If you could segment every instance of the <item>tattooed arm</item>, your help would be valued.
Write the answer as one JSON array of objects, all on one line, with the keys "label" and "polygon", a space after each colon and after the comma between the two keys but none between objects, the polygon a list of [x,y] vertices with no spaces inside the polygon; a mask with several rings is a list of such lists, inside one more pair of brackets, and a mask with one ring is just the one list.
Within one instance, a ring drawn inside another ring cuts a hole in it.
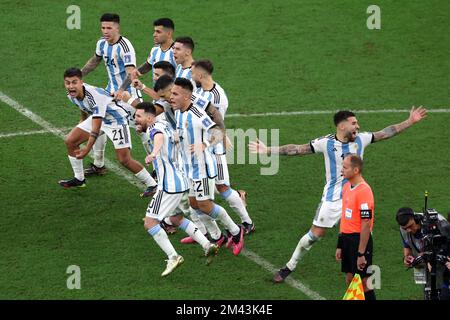
[{"label": "tattooed arm", "polygon": [[408,128],[418,122],[425,118],[427,114],[427,110],[421,106],[417,108],[417,109],[413,106],[410,112],[409,118],[406,120],[400,123],[389,126],[377,132],[374,132],[374,143],[379,141],[388,139],[394,136]]},{"label": "tattooed arm", "polygon": [[259,140],[255,141],[251,141],[249,145],[249,149],[251,153],[269,154],[292,155],[299,155],[299,156],[303,155],[312,154],[313,152],[310,144],[297,145],[293,144],[285,145],[281,146],[267,147],[264,143]]},{"label": "tattooed arm", "polygon": [[84,77],[98,66],[102,60],[102,57],[98,56],[95,53],[94,56],[91,57],[84,66],[81,71],[82,71],[82,76]]},{"label": "tattooed arm", "polygon": [[225,130],[225,126],[223,118],[221,114],[216,107],[209,103],[207,108],[205,110],[210,118],[216,123],[216,126],[210,129],[211,137],[209,144],[212,146],[220,142],[223,142],[225,147],[226,145],[225,135],[226,136]]},{"label": "tattooed arm", "polygon": [[145,61],[144,63],[140,65],[137,69],[135,68],[131,73],[131,81],[136,79],[144,74],[148,73],[151,69],[152,71],[152,65]]}]

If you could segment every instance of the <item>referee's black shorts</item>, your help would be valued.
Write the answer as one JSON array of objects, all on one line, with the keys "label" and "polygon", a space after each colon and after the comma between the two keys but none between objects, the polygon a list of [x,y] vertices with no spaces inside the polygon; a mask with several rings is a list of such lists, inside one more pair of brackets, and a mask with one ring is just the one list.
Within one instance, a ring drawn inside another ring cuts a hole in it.
[{"label": "referee's black shorts", "polygon": [[365,257],[367,262],[365,267],[362,271],[358,270],[357,265],[358,252],[360,236],[360,233],[355,233],[347,234],[343,233],[339,236],[342,237],[341,242],[342,255],[341,270],[342,272],[355,274],[356,273],[360,274],[361,278],[367,277],[371,274],[367,274],[367,270],[368,266],[372,265],[373,245],[372,236],[370,235],[366,248],[366,252]]}]

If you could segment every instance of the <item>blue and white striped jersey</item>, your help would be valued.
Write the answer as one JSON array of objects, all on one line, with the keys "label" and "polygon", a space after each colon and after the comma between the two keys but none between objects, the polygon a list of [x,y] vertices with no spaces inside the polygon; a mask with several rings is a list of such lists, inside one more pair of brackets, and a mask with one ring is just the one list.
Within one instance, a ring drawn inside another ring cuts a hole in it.
[{"label": "blue and white striped jersey", "polygon": [[169,123],[172,128],[172,129],[176,130],[176,122],[175,113],[171,106],[169,102],[163,99],[153,100],[153,104],[161,107],[164,109],[164,113],[160,115],[164,115],[165,120]]},{"label": "blue and white striped jersey", "polygon": [[113,101],[113,98],[104,89],[95,87],[88,84],[84,83],[84,99],[80,101],[80,100],[71,97],[67,95],[68,99],[78,106],[80,110],[94,117],[101,117],[104,124],[111,125],[121,125],[128,124],[128,117],[129,115],[120,102]]},{"label": "blue and white striped jersey", "polygon": [[[193,105],[201,109],[206,111],[210,103],[207,99],[193,93],[191,97],[191,101]],[[223,144],[223,142],[219,142],[213,146],[209,147],[210,151],[215,154],[219,155],[223,155],[226,154],[226,150]]]},{"label": "blue and white striped jersey", "polygon": [[[149,55],[147,59],[147,61],[152,67],[152,73],[153,73],[153,65],[158,62],[161,61],[167,61],[173,65],[175,69],[177,66],[174,56],[173,51],[173,43],[166,51],[162,50],[160,46],[159,45],[152,48]],[[153,78],[153,74],[152,74],[152,78]]]},{"label": "blue and white striped jersey", "polygon": [[349,153],[353,153],[363,157],[365,147],[373,142],[373,133],[366,132],[358,133],[355,142],[344,143],[339,141],[334,134],[332,134],[310,141],[311,148],[314,153],[323,153],[324,155],[326,178],[326,185],[325,185],[322,197],[322,201],[334,201],[342,199],[342,187],[348,181],[341,176],[342,163],[345,156]]},{"label": "blue and white striped jersey", "polygon": [[222,87],[217,83],[215,82],[211,90],[204,90],[201,86],[194,89],[193,97],[199,98],[200,97],[212,103],[218,110],[221,114],[224,119],[225,115],[228,108],[228,99],[226,94]]},{"label": "blue and white striped jersey", "polygon": [[158,179],[158,188],[163,190],[167,193],[182,193],[189,189],[189,185],[188,180],[183,168],[183,164],[179,162],[180,158],[179,156],[180,150],[179,143],[175,141],[174,130],[169,123],[163,120],[159,120],[146,130],[149,135],[148,143],[149,143],[150,150],[153,150],[154,144],[154,139],[156,135],[161,134],[163,135],[164,139],[163,145],[155,160],[153,162],[153,166],[156,172]]},{"label": "blue and white striped jersey", "polygon": [[[119,40],[115,43],[111,45],[103,38],[97,42],[96,51],[96,55],[103,58],[107,71],[109,79],[106,89],[110,93],[114,93],[119,89],[126,77],[126,67],[132,66],[136,67],[136,57],[134,48],[131,43],[127,38],[120,36]],[[126,89],[131,93],[131,86]]]},{"label": "blue and white striped jersey", "polygon": [[[181,64],[178,64],[176,67],[175,74],[175,78],[185,78],[192,81],[192,73],[191,66],[186,68],[183,68]],[[194,88],[196,87],[194,84]]]},{"label": "blue and white striped jersey", "polygon": [[[225,115],[228,108],[228,99],[222,87],[218,83],[214,83],[212,90],[205,90],[201,87],[197,87],[194,91],[192,98],[193,103],[205,109],[209,104],[204,102],[206,101],[210,103],[221,113],[223,120],[225,117]],[[213,153],[219,155],[226,154],[226,150],[222,142],[216,144],[213,148]]]},{"label": "blue and white striped jersey", "polygon": [[194,92],[197,86],[195,82],[192,78],[192,73],[191,66],[183,69],[181,64],[178,64],[175,71],[175,78],[185,78],[191,81],[194,90]]},{"label": "blue and white striped jersey", "polygon": [[203,142],[208,140],[209,133],[208,132],[215,124],[208,116],[205,111],[191,104],[191,105],[186,111],[182,112],[178,109],[175,114],[177,121],[177,131],[179,136],[185,170],[189,178],[194,180],[206,178],[213,178],[217,175],[216,162],[215,158],[209,148],[206,148],[203,152],[195,153],[190,153],[190,145],[201,145]]}]

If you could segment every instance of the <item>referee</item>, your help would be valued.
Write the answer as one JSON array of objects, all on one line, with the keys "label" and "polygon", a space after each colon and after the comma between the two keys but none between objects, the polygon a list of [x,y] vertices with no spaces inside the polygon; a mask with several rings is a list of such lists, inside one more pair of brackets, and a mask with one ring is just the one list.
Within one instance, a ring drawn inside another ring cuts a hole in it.
[{"label": "referee", "polygon": [[366,300],[376,300],[374,290],[367,288],[367,269],[372,263],[373,244],[371,233],[373,228],[374,216],[374,198],[371,188],[362,177],[363,162],[360,156],[353,154],[347,154],[344,159],[342,169],[342,176],[349,181],[343,186],[342,201],[342,211],[340,225],[340,231],[336,253],[336,260],[341,261],[341,271],[346,273],[346,280],[348,286],[356,272],[361,275],[364,291]]}]

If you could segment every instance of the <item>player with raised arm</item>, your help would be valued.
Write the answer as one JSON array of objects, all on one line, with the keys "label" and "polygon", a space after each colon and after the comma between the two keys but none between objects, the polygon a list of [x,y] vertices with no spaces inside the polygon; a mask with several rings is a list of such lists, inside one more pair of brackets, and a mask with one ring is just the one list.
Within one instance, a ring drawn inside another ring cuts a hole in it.
[{"label": "player with raised arm", "polygon": [[[116,155],[118,160],[122,165],[135,174],[140,181],[147,186],[146,192],[150,195],[156,192],[157,184],[144,167],[138,162],[132,158],[130,152],[131,146],[130,133],[127,119],[129,115],[120,102],[114,101],[107,91],[84,83],[82,79],[82,73],[80,69],[76,68],[69,68],[64,73],[64,83],[68,94],[67,98],[81,110],[81,121],[68,135],[65,140],[68,152],[68,157],[74,172],[74,179],[60,180],[59,183],[63,188],[78,187],[85,187],[85,182],[83,164],[83,159],[90,151],[99,135],[103,132],[113,143],[116,150]],[[87,144],[84,149],[80,149],[80,145],[87,140]]]},{"label": "player with raised arm", "polygon": [[166,232],[161,228],[160,223],[164,218],[169,217],[172,223],[192,237],[203,247],[207,260],[207,264],[211,263],[213,257],[217,254],[219,247],[208,240],[189,219],[183,217],[183,215],[174,215],[172,214],[180,202],[184,194],[189,188],[188,180],[183,170],[183,165],[180,161],[179,152],[179,143],[174,134],[174,130],[168,122],[156,119],[156,110],[151,102],[142,102],[136,106],[136,121],[148,134],[150,138],[148,142],[151,152],[146,156],[146,164],[152,163],[157,173],[158,181],[158,189],[148,207],[145,219],[144,226],[147,231],[153,238],[159,246],[168,256],[167,265],[161,276],[166,276],[171,273],[174,269],[184,261],[183,257],[178,255],[167,236]]},{"label": "player with raised arm", "polygon": [[[214,145],[223,140],[224,134],[224,128],[218,128],[215,122],[207,115],[205,111],[194,106],[191,101],[193,87],[191,82],[187,79],[183,78],[177,78],[171,90],[170,103],[176,111],[175,115],[177,119],[177,130],[180,141],[185,169],[191,181],[191,187],[189,193],[190,206],[197,211],[199,215],[207,215],[213,219],[218,219],[232,235],[232,246],[234,255],[238,255],[241,251],[244,245],[244,229],[235,224],[224,208],[214,203],[214,179],[217,174],[217,170],[215,158],[208,147]],[[218,232],[210,233],[211,237],[218,242],[223,242],[226,238],[222,235]],[[216,229],[216,226],[212,226],[208,219],[202,220],[208,231]]]},{"label": "player with raised arm", "polygon": [[326,184],[324,188],[321,201],[319,205],[311,227],[308,233],[302,236],[289,262],[276,273],[273,280],[277,283],[283,282],[286,277],[296,268],[298,262],[311,248],[316,241],[325,235],[327,229],[334,227],[340,219],[342,206],[342,187],[346,181],[341,175],[342,163],[346,154],[353,153],[363,157],[365,147],[372,143],[388,139],[402,132],[426,117],[427,111],[424,107],[412,107],[408,119],[398,124],[391,125],[377,132],[359,132],[360,128],[355,114],[350,111],[339,111],[334,116],[334,122],[336,126],[336,133],[313,140],[309,143],[301,145],[292,144],[281,146],[266,147],[261,141],[250,142],[249,147],[251,153],[290,155],[296,155],[300,156],[321,152],[324,156],[326,176]]}]

